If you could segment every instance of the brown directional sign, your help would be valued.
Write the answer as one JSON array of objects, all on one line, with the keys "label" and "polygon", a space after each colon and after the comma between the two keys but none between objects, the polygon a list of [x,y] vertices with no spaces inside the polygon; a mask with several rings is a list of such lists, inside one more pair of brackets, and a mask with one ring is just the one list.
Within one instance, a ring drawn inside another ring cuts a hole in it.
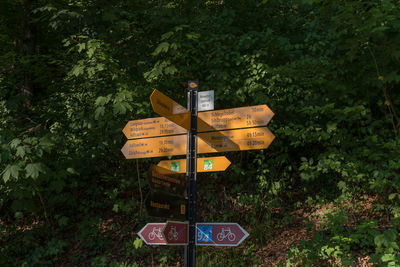
[{"label": "brown directional sign", "polygon": [[148,181],[150,186],[152,190],[157,190],[176,195],[183,196],[185,195],[186,187],[186,182],[185,175],[177,173],[165,168],[154,165],[151,165],[148,174]]},{"label": "brown directional sign", "polygon": [[[211,131],[233,129],[266,126],[274,115],[267,105],[259,105],[257,106],[253,106],[236,108],[221,110],[202,112],[198,113],[198,132],[202,132]],[[128,139],[132,139],[181,134],[185,134],[188,130],[163,117],[158,117],[156,118],[151,118],[129,121],[124,128],[123,132]],[[186,120],[190,121],[190,116],[186,116]]]},{"label": "brown directional sign", "polygon": [[151,95],[150,100],[154,111],[160,115],[179,125],[187,130],[190,130],[190,112],[182,106],[177,103],[170,98],[159,91],[155,89]]},{"label": "brown directional sign", "polygon": [[174,196],[159,192],[153,192],[150,196],[146,201],[146,209],[149,215],[155,217],[168,218],[172,218],[182,220],[186,220],[186,200],[182,197]]},{"label": "brown directional sign", "polygon": [[[198,135],[198,153],[212,153],[234,151],[241,150],[264,149],[268,147],[275,137],[267,127],[259,127],[257,128],[250,128],[224,131],[200,133]],[[127,159],[144,158],[178,155],[186,155],[186,135],[176,135],[174,136],[128,140],[121,150],[124,155]]]},{"label": "brown directional sign", "polygon": [[[231,163],[225,156],[221,156],[218,157],[197,158],[197,172],[208,172],[225,171]],[[176,160],[165,160],[161,161],[156,165],[168,169],[174,172],[182,173],[186,173],[186,159],[180,159]]]}]

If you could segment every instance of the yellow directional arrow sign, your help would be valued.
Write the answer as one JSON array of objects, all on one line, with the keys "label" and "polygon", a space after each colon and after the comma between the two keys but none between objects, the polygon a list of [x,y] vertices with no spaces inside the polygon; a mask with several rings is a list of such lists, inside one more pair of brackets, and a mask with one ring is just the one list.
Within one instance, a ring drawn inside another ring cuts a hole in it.
[{"label": "yellow directional arrow sign", "polygon": [[162,136],[172,135],[183,134],[187,132],[187,130],[181,127],[175,123],[163,117],[159,117],[155,118],[150,118],[138,120],[133,120],[128,122],[124,128],[123,132],[128,139],[133,139],[149,137]]},{"label": "yellow directional arrow sign", "polygon": [[[274,115],[267,105],[260,105],[256,106],[244,107],[214,111],[202,112],[198,113],[198,132],[215,131],[220,130],[264,126],[268,124],[268,123]],[[181,126],[185,129],[189,131],[190,123],[190,112],[167,96],[155,89],[150,97],[151,103],[154,111],[160,115]]]},{"label": "yellow directional arrow sign", "polygon": [[[219,157],[197,158],[197,172],[208,172],[225,171],[231,163],[225,156],[221,156]],[[177,160],[165,160],[158,162],[157,166],[165,168],[175,172],[182,173],[186,173],[186,159],[179,159]]]},{"label": "yellow directional arrow sign", "polygon": [[[270,130],[266,127],[259,127],[257,128],[251,128],[232,130],[213,132],[199,133],[198,137],[202,139],[198,139],[198,153],[224,152],[242,150],[263,149],[267,148],[271,143],[275,137]],[[207,147],[212,146],[212,151]]]},{"label": "yellow directional arrow sign", "polygon": [[263,126],[266,126],[274,115],[267,105],[259,105],[255,106],[243,107],[229,109],[210,111],[197,113],[200,120],[198,122],[198,132],[203,132],[221,130],[244,128]]},{"label": "yellow directional arrow sign", "polygon": [[150,100],[154,111],[160,115],[166,118],[187,130],[190,130],[190,112],[182,106],[177,103],[170,98],[159,91],[155,89],[151,95]]},{"label": "yellow directional arrow sign", "polygon": [[[186,109],[168,97],[157,90],[154,90],[150,98],[154,111],[164,117],[142,119],[129,121],[124,128],[123,132],[128,139],[184,134],[188,130],[190,123],[190,114]],[[252,106],[221,110],[202,112],[198,113],[198,132],[203,132],[253,127],[266,126],[274,115],[267,105]]]},{"label": "yellow directional arrow sign", "polygon": [[[234,151],[241,150],[264,149],[268,147],[275,137],[268,129],[267,127],[261,127],[257,128],[251,128],[234,130],[200,133],[198,135],[198,153],[212,153]],[[121,150],[124,155],[127,159],[144,158],[178,155],[186,155],[186,135],[176,135],[174,136],[128,140]]]},{"label": "yellow directional arrow sign", "polygon": [[150,138],[138,139],[132,140],[128,140],[122,148],[121,150],[124,155],[126,159],[145,158],[158,157],[174,155],[182,155],[186,154],[186,135],[175,135],[173,136]]}]

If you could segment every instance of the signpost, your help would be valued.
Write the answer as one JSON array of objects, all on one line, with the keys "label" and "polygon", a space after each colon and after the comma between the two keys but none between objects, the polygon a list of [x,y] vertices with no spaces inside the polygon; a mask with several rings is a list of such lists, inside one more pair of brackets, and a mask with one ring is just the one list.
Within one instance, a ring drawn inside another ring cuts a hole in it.
[{"label": "signpost", "polygon": [[237,246],[249,235],[239,224],[235,223],[196,223],[196,245],[201,246]]},{"label": "signpost", "polygon": [[[209,172],[224,171],[228,168],[231,163],[224,155],[219,157],[197,158],[197,172]],[[186,173],[186,159],[180,159],[176,160],[165,160],[158,162],[157,166],[165,168],[178,173]]]},{"label": "signpost", "polygon": [[[196,223],[196,172],[223,171],[231,164],[225,157],[196,158],[198,153],[213,153],[243,150],[264,149],[268,147],[275,137],[266,126],[274,115],[267,105],[261,105],[212,111],[214,102],[213,91],[207,92],[198,92],[198,81],[188,81],[188,110],[159,91],[155,89],[150,97],[153,110],[162,117],[129,121],[122,131],[128,139],[121,151],[127,159],[145,158],[182,155],[186,154],[186,159],[162,161],[157,166],[151,165],[148,176],[149,184],[153,192],[146,200],[146,208],[150,216],[177,219],[185,222],[169,221],[165,223],[151,223],[142,228],[138,234],[147,244],[167,245],[185,245],[185,266],[195,266],[195,245],[220,246],[237,246],[250,235],[237,223]],[[180,174],[186,172],[187,180]],[[200,110],[211,110],[199,113]],[[187,200],[183,197],[187,193]]]},{"label": "signpost", "polygon": [[167,221],[162,230],[161,234],[167,245],[187,245],[189,240],[188,232],[189,228],[189,225],[187,221],[185,222],[171,221]]},{"label": "signpost", "polygon": [[164,228],[165,224],[166,223],[147,223],[138,233],[138,235],[146,244],[151,245],[166,245],[166,242],[162,235],[162,229]]},{"label": "signpost", "polygon": [[185,196],[186,188],[186,181],[185,176],[161,167],[155,165],[151,165],[148,174],[148,181],[150,186],[152,190],[156,190],[165,192],[171,194],[181,196]]}]

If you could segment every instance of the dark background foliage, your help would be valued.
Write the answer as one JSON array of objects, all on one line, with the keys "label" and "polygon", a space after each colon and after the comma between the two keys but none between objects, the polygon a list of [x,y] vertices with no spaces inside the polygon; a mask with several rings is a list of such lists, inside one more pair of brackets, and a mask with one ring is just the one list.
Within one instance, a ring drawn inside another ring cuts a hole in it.
[{"label": "dark background foliage", "polygon": [[[300,224],[309,227],[311,237],[291,246],[281,264],[330,265],[336,262],[346,266],[356,264],[357,256],[367,256],[377,264],[391,266],[400,264],[399,246],[400,154],[399,84],[400,46],[400,3],[396,0],[364,1],[283,1],[277,0],[169,1],[85,1],[2,0],[0,6],[0,264],[17,266],[76,265],[112,266],[175,265],[182,261],[182,249],[144,246],[136,234],[145,223],[157,220],[147,216],[143,203],[149,192],[145,175],[151,163],[157,163],[160,159],[125,160],[120,150],[126,140],[121,131],[128,120],[155,117],[149,101],[152,90],[156,88],[186,107],[186,85],[188,80],[200,80],[200,90],[215,90],[215,109],[266,104],[276,113],[268,127],[277,137],[267,150],[224,153],[233,163],[225,173],[198,174],[199,221],[231,221],[240,223],[251,235],[240,247],[226,249],[198,248],[198,265],[237,266],[267,264],[262,249],[272,240],[274,234],[298,224],[292,215],[298,211],[309,214],[322,207],[329,207],[318,222],[308,219]],[[368,198],[373,198],[374,216],[358,216],[355,210]]]}]

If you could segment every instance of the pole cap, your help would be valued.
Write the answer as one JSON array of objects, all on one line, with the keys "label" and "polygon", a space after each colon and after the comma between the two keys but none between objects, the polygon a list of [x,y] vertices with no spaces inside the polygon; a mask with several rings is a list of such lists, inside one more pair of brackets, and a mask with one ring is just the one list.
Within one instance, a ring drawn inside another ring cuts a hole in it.
[{"label": "pole cap", "polygon": [[198,90],[198,83],[200,82],[196,81],[193,81],[189,80],[188,83],[188,90]]}]

